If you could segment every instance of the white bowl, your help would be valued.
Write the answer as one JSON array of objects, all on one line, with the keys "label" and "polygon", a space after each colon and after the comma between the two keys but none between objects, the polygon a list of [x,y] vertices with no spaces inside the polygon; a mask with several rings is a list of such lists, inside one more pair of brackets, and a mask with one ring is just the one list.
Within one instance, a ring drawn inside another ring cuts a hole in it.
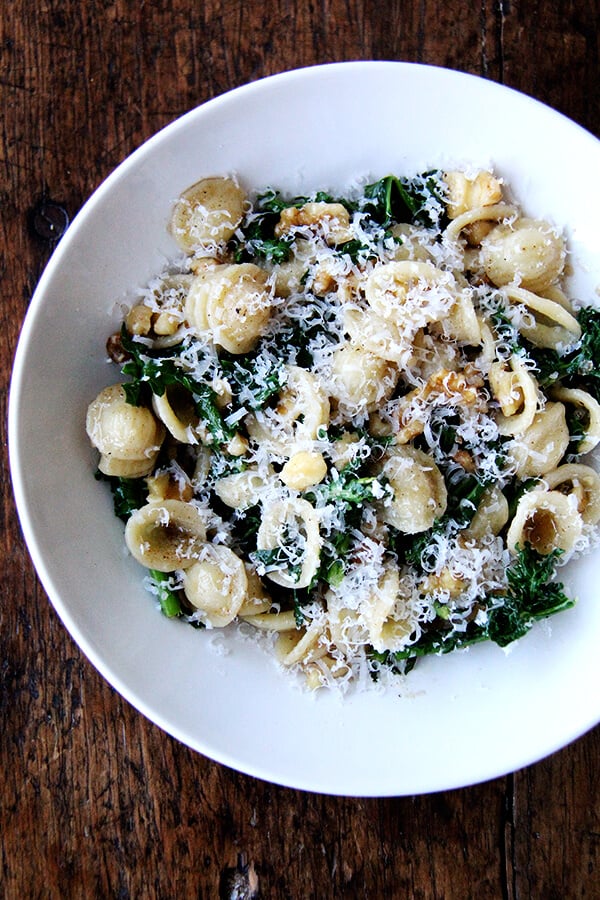
[{"label": "white bowl", "polygon": [[307,694],[282,676],[266,653],[231,630],[216,637],[162,617],[143,588],[140,567],[124,553],[122,532],[105,485],[93,480],[96,459],[83,429],[86,405],[113,376],[105,363],[104,341],[119,320],[118,307],[177,251],[165,228],[172,203],[181,191],[203,175],[236,172],[248,187],[277,186],[298,194],[316,188],[343,189],[357,177],[409,173],[444,164],[492,165],[508,181],[528,214],[546,216],[566,227],[577,273],[572,286],[577,296],[590,302],[600,281],[600,181],[600,142],[569,120],[528,97],[479,78],[437,68],[400,63],[357,62],[309,68],[267,78],[221,96],[175,121],[130,156],[91,197],[62,239],[42,277],[26,317],[15,361],[9,412],[10,455],[15,495],[25,537],[42,583],[63,622],[85,654],[109,682],[142,713],[173,736],[216,761],[276,783],[325,793],[368,796],[407,795],[465,786],[526,766],[568,743],[600,721],[600,606],[593,584],[599,573],[597,553],[571,567],[564,577],[580,601],[574,608],[537,627],[507,653],[493,644],[423,661],[392,692],[356,692],[342,699],[331,693]]}]

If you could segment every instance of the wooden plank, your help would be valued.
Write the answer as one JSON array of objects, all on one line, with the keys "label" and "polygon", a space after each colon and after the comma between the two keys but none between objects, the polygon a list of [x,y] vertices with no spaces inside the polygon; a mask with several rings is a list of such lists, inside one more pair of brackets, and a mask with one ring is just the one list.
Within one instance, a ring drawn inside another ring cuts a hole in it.
[{"label": "wooden plank", "polygon": [[[0,594],[1,737],[0,744],[0,896],[9,898],[154,897],[230,897],[239,896],[271,898],[381,897],[456,898],[598,897],[597,862],[599,834],[598,729],[530,770],[483,785],[426,797],[383,800],[325,797],[269,785],[212,763],[167,737],[124,702],[82,657],[47,602],[24,549],[10,493],[5,440],[0,465],[3,496],[1,547],[6,566]],[[502,81],[548,102],[599,135],[598,66],[599,9],[596,2],[459,2],[455,0],[289,0],[134,3],[129,0],[97,0],[30,3],[14,0],[0,16],[0,86],[3,115],[0,127],[1,256],[0,261],[0,420],[4,429],[11,360],[28,300],[55,243],[32,228],[32,216],[42,203],[54,203],[72,217],[103,178],[152,133],[202,101],[244,82],[297,66],[347,59],[400,59],[447,66]]]}]

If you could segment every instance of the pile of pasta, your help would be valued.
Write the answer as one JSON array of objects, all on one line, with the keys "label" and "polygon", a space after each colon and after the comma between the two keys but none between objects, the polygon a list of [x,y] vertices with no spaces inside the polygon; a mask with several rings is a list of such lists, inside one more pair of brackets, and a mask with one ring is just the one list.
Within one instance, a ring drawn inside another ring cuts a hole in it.
[{"label": "pile of pasta", "polygon": [[[146,585],[160,600],[164,611],[202,628],[238,627],[264,637],[284,667],[302,670],[310,687],[361,682],[388,669],[405,673],[419,656],[459,648],[482,638],[508,644],[515,632],[501,634],[502,610],[515,603],[516,565],[525,549],[550,580],[545,563],[561,564],[593,545],[600,514],[600,480],[588,457],[600,439],[600,405],[589,386],[580,351],[586,337],[579,308],[565,293],[566,243],[552,223],[524,216],[500,178],[486,170],[440,172],[355,186],[345,200],[322,193],[287,199],[274,190],[249,195],[234,176],[207,177],[185,191],[174,206],[169,229],[182,254],[146,287],[107,344],[110,359],[124,374],[89,404],[86,430],[99,455],[98,470],[120,500],[127,549],[146,572]],[[522,634],[540,615],[519,609]]]}]

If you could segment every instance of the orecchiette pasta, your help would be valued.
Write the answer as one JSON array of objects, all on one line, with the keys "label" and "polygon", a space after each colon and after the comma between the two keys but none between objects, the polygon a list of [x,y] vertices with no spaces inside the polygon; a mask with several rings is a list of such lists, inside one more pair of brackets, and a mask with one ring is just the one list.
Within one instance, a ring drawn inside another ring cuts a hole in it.
[{"label": "orecchiette pasta", "polygon": [[281,551],[284,562],[265,566],[265,575],[270,580],[284,587],[299,589],[308,587],[318,570],[322,540],[319,527],[319,517],[313,506],[307,501],[300,498],[294,499],[290,498],[274,504],[263,510],[261,522],[257,533],[256,542],[259,551]]},{"label": "orecchiette pasta", "polygon": [[248,596],[248,580],[243,561],[230,549],[222,545],[206,544],[203,548],[199,559],[185,570],[183,578],[183,589],[186,597],[193,607],[201,613],[201,620],[213,627],[223,627],[230,623],[238,614]]},{"label": "orecchiette pasta", "polygon": [[214,488],[215,493],[221,502],[234,509],[245,509],[259,502],[260,495],[272,476],[270,472],[266,477],[255,468],[250,467],[240,472],[230,474],[218,479],[215,483]]},{"label": "orecchiette pasta", "polygon": [[582,432],[577,449],[580,454],[588,453],[596,447],[600,441],[600,403],[588,392],[580,389],[561,387],[555,387],[551,392],[552,398],[568,406],[572,406],[579,412],[583,412],[584,420],[579,419]]},{"label": "orecchiette pasta", "polygon": [[253,347],[268,323],[271,313],[272,292],[268,282],[268,273],[253,264],[245,263],[212,266],[198,275],[192,287],[192,295],[186,302],[186,313],[200,335],[208,331],[217,345],[234,354],[246,353]]},{"label": "orecchiette pasta", "polygon": [[509,299],[521,304],[533,313],[532,322],[525,321],[521,326],[521,333],[536,346],[555,348],[561,344],[572,342],[579,339],[581,335],[581,329],[576,318],[559,303],[533,293],[521,287],[507,286],[504,291]]},{"label": "orecchiette pasta", "polygon": [[543,291],[559,278],[563,272],[565,257],[564,239],[544,221],[522,218],[507,224],[497,225],[484,240],[482,244],[483,267],[487,275],[493,283],[499,286],[517,284],[526,289],[533,292]]},{"label": "orecchiette pasta", "polygon": [[263,639],[283,667],[303,671],[308,686],[365,684],[365,675],[407,674],[418,658],[489,640],[506,647],[537,621],[571,605],[555,569],[594,544],[600,519],[600,478],[588,456],[600,442],[600,391],[596,374],[600,348],[600,311],[571,297],[565,266],[567,243],[551,223],[523,215],[499,173],[474,169],[382,178],[339,198],[326,191],[287,199],[275,189],[252,195],[233,177],[206,177],[183,193],[173,209],[170,230],[181,254],[141,291],[105,346],[128,382],[107,387],[89,405],[85,428],[99,455],[98,469],[113,491],[116,514],[125,522],[125,543],[132,557],[146,569],[146,583],[164,613],[203,628],[225,628],[234,622]]},{"label": "orecchiette pasta", "polygon": [[519,502],[516,512],[507,532],[507,545],[509,550],[514,552],[520,545],[529,544],[540,554],[545,555],[555,550],[571,551],[582,533],[582,519],[577,510],[576,504],[566,495],[558,491],[548,491],[532,490],[524,495]]},{"label": "orecchiette pasta", "polygon": [[274,454],[286,457],[290,456],[299,445],[313,442],[317,437],[319,430],[328,425],[330,410],[329,399],[325,390],[317,378],[310,372],[298,366],[286,366],[285,384],[279,393],[276,407],[248,417],[246,423],[249,434],[256,441],[264,442]]},{"label": "orecchiette pasta", "polygon": [[87,412],[86,429],[90,440],[103,456],[120,460],[140,461],[154,456],[159,449],[164,438],[164,430],[148,408],[133,406],[128,403],[122,385],[118,384],[104,389],[90,405]]},{"label": "orecchiette pasta", "polygon": [[585,523],[595,525],[600,521],[600,475],[590,466],[579,463],[569,463],[560,466],[544,475],[544,482],[551,491],[559,491],[575,498],[578,511]]},{"label": "orecchiette pasta", "polygon": [[483,494],[468,528],[468,536],[477,539],[489,535],[498,535],[509,520],[509,506],[506,497],[498,487],[491,485]]},{"label": "orecchiette pasta", "polygon": [[414,629],[416,623],[410,620],[407,610],[406,596],[402,590],[399,573],[396,567],[388,564],[377,586],[362,607],[362,615],[367,627],[369,640],[377,652],[400,649],[406,643],[406,639]]},{"label": "orecchiette pasta", "polygon": [[214,177],[201,180],[189,188],[182,194],[173,211],[170,226],[170,230],[182,250],[193,253],[197,249],[227,241],[231,238],[242,219],[245,205],[245,194],[232,178]]},{"label": "orecchiette pasta", "polygon": [[442,475],[438,467],[428,454],[412,447],[396,447],[389,451],[389,455],[381,467],[381,473],[391,486],[393,498],[382,501],[380,514],[385,521],[400,531],[409,534],[425,531],[445,512],[447,500],[447,489]]},{"label": "orecchiette pasta", "polygon": [[128,520],[125,529],[125,539],[127,547],[134,558],[145,567],[162,572],[170,572],[180,569],[184,569],[194,564],[198,550],[203,549],[206,536],[206,529],[204,519],[196,506],[179,500],[162,500],[149,503],[134,512]]},{"label": "orecchiette pasta", "polygon": [[386,360],[352,343],[347,343],[335,351],[333,358],[330,392],[344,418],[365,415],[374,410],[393,394],[399,375],[397,369]]},{"label": "orecchiette pasta", "polygon": [[206,428],[201,424],[193,403],[188,393],[176,388],[167,388],[161,396],[153,393],[152,400],[152,407],[156,415],[165,426],[170,434],[179,442],[185,444],[195,444],[207,436]]},{"label": "orecchiette pasta", "polygon": [[511,453],[516,465],[516,473],[521,478],[541,476],[555,468],[563,457],[569,444],[569,433],[566,421],[565,408],[563,404],[556,402],[546,404],[545,408],[535,415],[531,424],[511,442]]},{"label": "orecchiette pasta", "polygon": [[526,367],[523,360],[520,356],[512,354],[508,361],[495,361],[490,366],[488,376],[491,390],[501,409],[501,414],[497,419],[499,433],[503,435],[516,435],[523,434],[533,424],[538,408],[539,391],[536,381]]}]

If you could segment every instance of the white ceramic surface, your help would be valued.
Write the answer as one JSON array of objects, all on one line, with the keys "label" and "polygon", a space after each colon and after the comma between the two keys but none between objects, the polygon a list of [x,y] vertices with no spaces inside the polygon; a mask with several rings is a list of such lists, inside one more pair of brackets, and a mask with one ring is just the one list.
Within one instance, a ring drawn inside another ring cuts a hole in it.
[{"label": "white ceramic surface", "polygon": [[124,553],[121,524],[114,518],[107,488],[94,480],[95,458],[83,430],[86,405],[114,376],[105,361],[104,341],[119,319],[118,307],[177,251],[165,228],[170,209],[179,192],[203,175],[236,172],[246,186],[275,186],[298,193],[317,188],[342,189],[357,177],[409,173],[446,164],[491,164],[508,181],[527,211],[566,225],[578,274],[572,286],[576,296],[590,301],[600,280],[600,143],[581,128],[538,102],[493,83],[455,72],[401,63],[358,62],[293,71],[241,87],[189,113],[148,141],[114,172],[84,206],[52,256],[29,308],[16,356],[9,408],[10,456],[14,490],[25,537],[44,588],[71,635],[103,676],[143,714],[175,737],[213,759],[253,775],[288,786],[342,795],[405,795],[463,786],[519,769],[570,742],[600,721],[600,605],[594,583],[599,571],[597,553],[563,573],[579,599],[578,606],[536,629],[507,653],[492,645],[422,662],[392,691],[356,693],[343,699],[324,692],[309,696],[283,677],[262,650],[233,631],[214,636],[162,618],[142,586],[142,570]]}]

